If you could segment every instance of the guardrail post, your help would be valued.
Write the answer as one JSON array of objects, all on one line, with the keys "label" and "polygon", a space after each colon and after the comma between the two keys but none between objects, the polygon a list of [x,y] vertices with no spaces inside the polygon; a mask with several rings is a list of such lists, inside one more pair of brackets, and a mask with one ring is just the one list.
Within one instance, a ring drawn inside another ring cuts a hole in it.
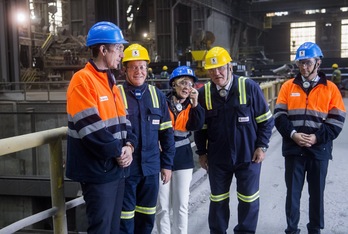
[{"label": "guardrail post", "polygon": [[49,144],[50,148],[50,162],[51,184],[52,206],[53,207],[59,208],[55,216],[53,216],[54,234],[68,234],[67,226],[66,211],[65,205],[64,188],[64,173],[62,151],[62,137],[59,137],[53,141]]}]

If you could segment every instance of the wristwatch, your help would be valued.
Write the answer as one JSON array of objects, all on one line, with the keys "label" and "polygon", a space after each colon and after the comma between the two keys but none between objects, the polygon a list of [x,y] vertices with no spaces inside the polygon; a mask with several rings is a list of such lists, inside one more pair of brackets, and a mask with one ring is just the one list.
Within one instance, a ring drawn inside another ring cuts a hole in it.
[{"label": "wristwatch", "polygon": [[267,151],[267,147],[259,147],[265,154]]}]

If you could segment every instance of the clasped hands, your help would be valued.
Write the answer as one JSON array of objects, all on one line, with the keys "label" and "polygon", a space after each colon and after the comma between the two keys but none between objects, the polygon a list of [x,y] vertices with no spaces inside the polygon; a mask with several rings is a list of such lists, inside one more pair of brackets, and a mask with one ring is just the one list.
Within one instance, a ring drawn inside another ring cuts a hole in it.
[{"label": "clasped hands", "polygon": [[315,134],[307,134],[299,132],[297,132],[293,134],[292,138],[299,146],[304,147],[310,147],[315,144],[317,143],[317,139]]}]

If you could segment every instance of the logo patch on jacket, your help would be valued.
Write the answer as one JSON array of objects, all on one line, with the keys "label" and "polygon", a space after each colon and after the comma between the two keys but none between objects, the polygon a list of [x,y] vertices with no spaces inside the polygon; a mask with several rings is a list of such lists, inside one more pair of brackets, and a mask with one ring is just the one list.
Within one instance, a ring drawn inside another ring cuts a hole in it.
[{"label": "logo patch on jacket", "polygon": [[160,120],[156,119],[153,119],[152,122],[152,124],[156,125],[160,124]]},{"label": "logo patch on jacket", "polygon": [[290,96],[293,97],[299,97],[300,95],[300,93],[291,93]]},{"label": "logo patch on jacket", "polygon": [[247,117],[238,117],[238,122],[249,122],[249,116],[245,116]]},{"label": "logo patch on jacket", "polygon": [[108,96],[100,96],[100,98],[99,98],[101,102],[106,101],[108,101]]}]

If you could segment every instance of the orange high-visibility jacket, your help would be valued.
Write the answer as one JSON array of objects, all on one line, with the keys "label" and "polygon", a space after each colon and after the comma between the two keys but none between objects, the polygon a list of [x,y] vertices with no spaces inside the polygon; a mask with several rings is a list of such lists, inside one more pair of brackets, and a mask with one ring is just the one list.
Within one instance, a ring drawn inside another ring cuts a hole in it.
[{"label": "orange high-visibility jacket", "polygon": [[136,139],[131,133],[131,127],[130,123],[126,118],[126,110],[119,90],[113,81],[112,76],[109,70],[99,70],[91,60],[83,69],[74,74],[67,91],[68,134],[68,140],[66,173],[67,177],[80,182],[102,183],[109,182],[118,178],[124,177],[130,172],[120,167],[116,162],[115,158],[120,156],[122,147],[129,141],[134,147]]},{"label": "orange high-visibility jacket", "polygon": [[[342,129],[345,120],[346,112],[342,97],[336,85],[332,82],[327,80],[324,73],[319,72],[320,79],[316,85],[307,89],[303,88],[302,83],[302,78],[299,73],[296,77],[285,82],[282,86],[277,99],[274,113],[275,121],[275,125],[280,133],[283,137],[283,146],[282,150],[284,156],[293,155],[306,155],[315,157],[317,159],[332,159],[332,141],[338,136]],[[299,147],[290,137],[291,133],[294,131],[310,134],[315,134],[317,139],[317,143],[311,147]]]},{"label": "orange high-visibility jacket", "polygon": [[199,103],[196,107],[192,108],[189,97],[186,99],[184,103],[182,103],[182,111],[178,112],[176,109],[175,105],[171,102],[172,98],[172,93],[168,97],[167,102],[169,107],[174,133],[175,144],[176,150],[174,159],[173,170],[180,170],[192,168],[194,167],[193,153],[191,147],[190,141],[191,131],[194,131],[202,129],[204,122],[204,111],[203,107]]}]

